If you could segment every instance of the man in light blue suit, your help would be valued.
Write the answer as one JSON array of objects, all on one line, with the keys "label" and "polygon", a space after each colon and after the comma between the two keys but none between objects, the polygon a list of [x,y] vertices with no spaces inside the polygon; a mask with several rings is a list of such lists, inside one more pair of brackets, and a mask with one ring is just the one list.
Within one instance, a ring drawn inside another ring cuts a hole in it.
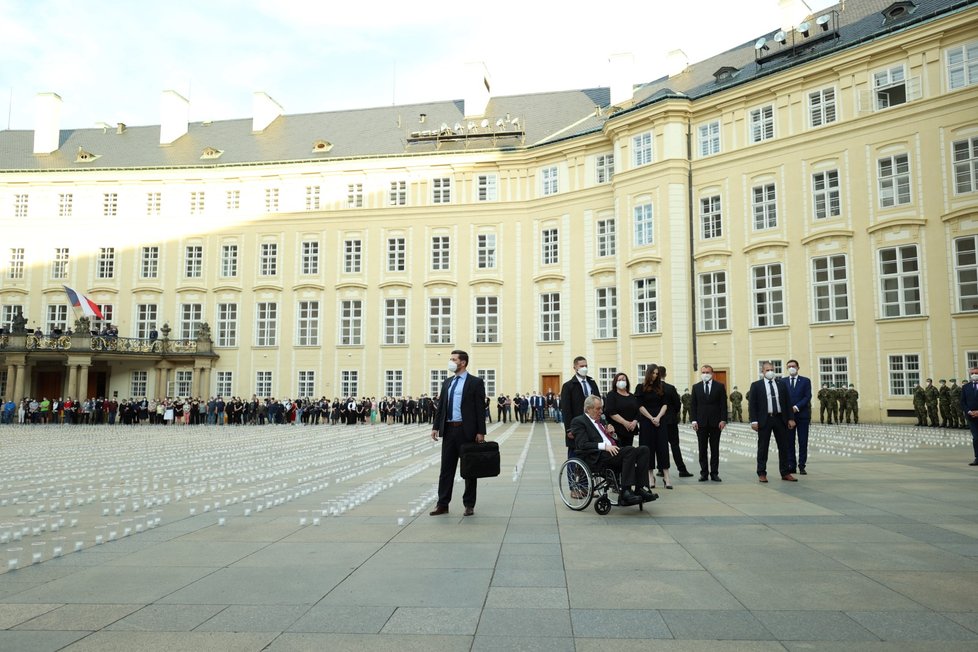
[{"label": "man in light blue suit", "polygon": [[[797,472],[803,475],[807,475],[806,467],[808,450],[808,436],[811,417],[811,410],[812,388],[810,379],[799,374],[799,365],[797,360],[788,360],[787,367],[788,376],[786,380],[789,393],[789,402],[794,413],[795,429],[790,432],[789,467],[791,473]],[[795,439],[797,439],[798,449],[797,459],[795,453]]]}]

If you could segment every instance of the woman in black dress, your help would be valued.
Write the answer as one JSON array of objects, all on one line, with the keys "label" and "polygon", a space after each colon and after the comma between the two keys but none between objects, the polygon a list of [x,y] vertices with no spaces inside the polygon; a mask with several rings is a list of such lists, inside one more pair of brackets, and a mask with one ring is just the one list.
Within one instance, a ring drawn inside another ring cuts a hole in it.
[{"label": "woman in black dress", "polygon": [[637,398],[631,393],[630,382],[626,373],[620,372],[614,376],[611,390],[606,394],[604,409],[606,417],[613,426],[615,430],[619,446],[631,446],[635,435],[638,434],[639,422],[639,404]]},{"label": "woman in black dress", "polygon": [[657,467],[662,472],[665,489],[673,489],[669,475],[670,461],[667,429],[660,423],[667,410],[668,406],[658,365],[650,364],[646,369],[644,382],[636,388],[635,395],[639,403],[640,423],[639,444],[648,446],[651,453],[649,487],[655,488],[655,476],[653,468]]}]

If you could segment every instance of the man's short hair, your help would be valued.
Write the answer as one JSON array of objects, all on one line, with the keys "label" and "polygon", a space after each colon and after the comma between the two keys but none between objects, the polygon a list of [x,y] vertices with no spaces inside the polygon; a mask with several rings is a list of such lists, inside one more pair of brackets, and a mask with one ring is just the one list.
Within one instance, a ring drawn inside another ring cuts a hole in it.
[{"label": "man's short hair", "polygon": [[796,367],[799,367],[800,365],[797,360],[792,359],[787,361],[786,366],[788,366],[794,363]]},{"label": "man's short hair", "polygon": [[586,411],[592,408],[598,403],[602,403],[603,399],[599,396],[591,394],[585,398],[583,407],[585,411]]},{"label": "man's short hair", "polygon": [[708,364],[703,364],[702,366],[701,364],[701,369],[704,368],[708,368],[712,373],[714,370],[712,366]]},{"label": "man's short hair", "polygon": [[573,364],[576,368],[577,363],[580,361],[585,361],[586,363],[586,357],[582,356],[578,356],[573,359]]},{"label": "man's short hair", "polygon": [[464,362],[467,367],[469,359],[467,352],[460,350],[454,350],[450,352],[453,355],[457,355],[460,361]]}]

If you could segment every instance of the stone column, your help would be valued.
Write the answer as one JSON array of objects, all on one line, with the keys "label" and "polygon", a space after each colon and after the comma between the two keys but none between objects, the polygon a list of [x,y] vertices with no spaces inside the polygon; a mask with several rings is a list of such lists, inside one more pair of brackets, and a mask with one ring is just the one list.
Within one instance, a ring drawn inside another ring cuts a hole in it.
[{"label": "stone column", "polygon": [[20,402],[24,397],[24,379],[26,368],[26,364],[17,364],[15,372],[14,391],[15,400]]},{"label": "stone column", "polygon": [[77,372],[77,365],[72,362],[68,362],[68,383],[66,392],[66,396],[70,396],[76,401],[78,397]]},{"label": "stone column", "polygon": [[78,384],[78,396],[79,400],[85,400],[91,397],[87,396],[89,364],[80,364],[80,372]]},{"label": "stone column", "polygon": [[160,392],[162,392],[163,386],[163,369],[157,367],[155,370],[155,377],[154,398],[160,398],[164,395]]},{"label": "stone column", "polygon": [[208,367],[201,367],[202,379],[202,386],[200,396],[205,400],[209,399],[210,393],[209,395],[211,384],[211,369]]},{"label": "stone column", "polygon": [[9,363],[7,367],[6,397],[7,398],[15,401],[20,400],[12,394],[15,388],[16,372],[16,365],[13,363]]}]

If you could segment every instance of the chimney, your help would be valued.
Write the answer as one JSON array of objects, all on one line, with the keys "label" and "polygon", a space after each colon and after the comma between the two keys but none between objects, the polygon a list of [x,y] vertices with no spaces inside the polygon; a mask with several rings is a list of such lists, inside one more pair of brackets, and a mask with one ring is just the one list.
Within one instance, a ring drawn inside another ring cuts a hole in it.
[{"label": "chimney", "polygon": [[60,147],[60,121],[62,102],[61,97],[55,93],[38,93],[35,98],[35,125],[33,154],[49,154],[55,152]]},{"label": "chimney", "polygon": [[688,68],[688,58],[684,51],[680,49],[675,49],[668,52],[667,57],[667,74],[670,78],[682,73]]},{"label": "chimney", "polygon": [[189,101],[174,90],[163,91],[161,102],[160,145],[166,145],[171,144],[188,132],[189,112]]},{"label": "chimney", "polygon": [[264,92],[254,92],[252,105],[253,111],[253,123],[252,132],[256,133],[264,131],[276,118],[283,114],[284,110],[277,102]]},{"label": "chimney", "polygon": [[634,58],[632,53],[610,54],[609,61],[610,75],[611,79],[610,86],[610,104],[614,106],[631,101],[633,97],[633,78]]},{"label": "chimney", "polygon": [[491,96],[490,87],[491,78],[484,62],[470,62],[465,64],[464,83],[465,81],[464,102],[464,114],[465,118],[484,116]]}]

